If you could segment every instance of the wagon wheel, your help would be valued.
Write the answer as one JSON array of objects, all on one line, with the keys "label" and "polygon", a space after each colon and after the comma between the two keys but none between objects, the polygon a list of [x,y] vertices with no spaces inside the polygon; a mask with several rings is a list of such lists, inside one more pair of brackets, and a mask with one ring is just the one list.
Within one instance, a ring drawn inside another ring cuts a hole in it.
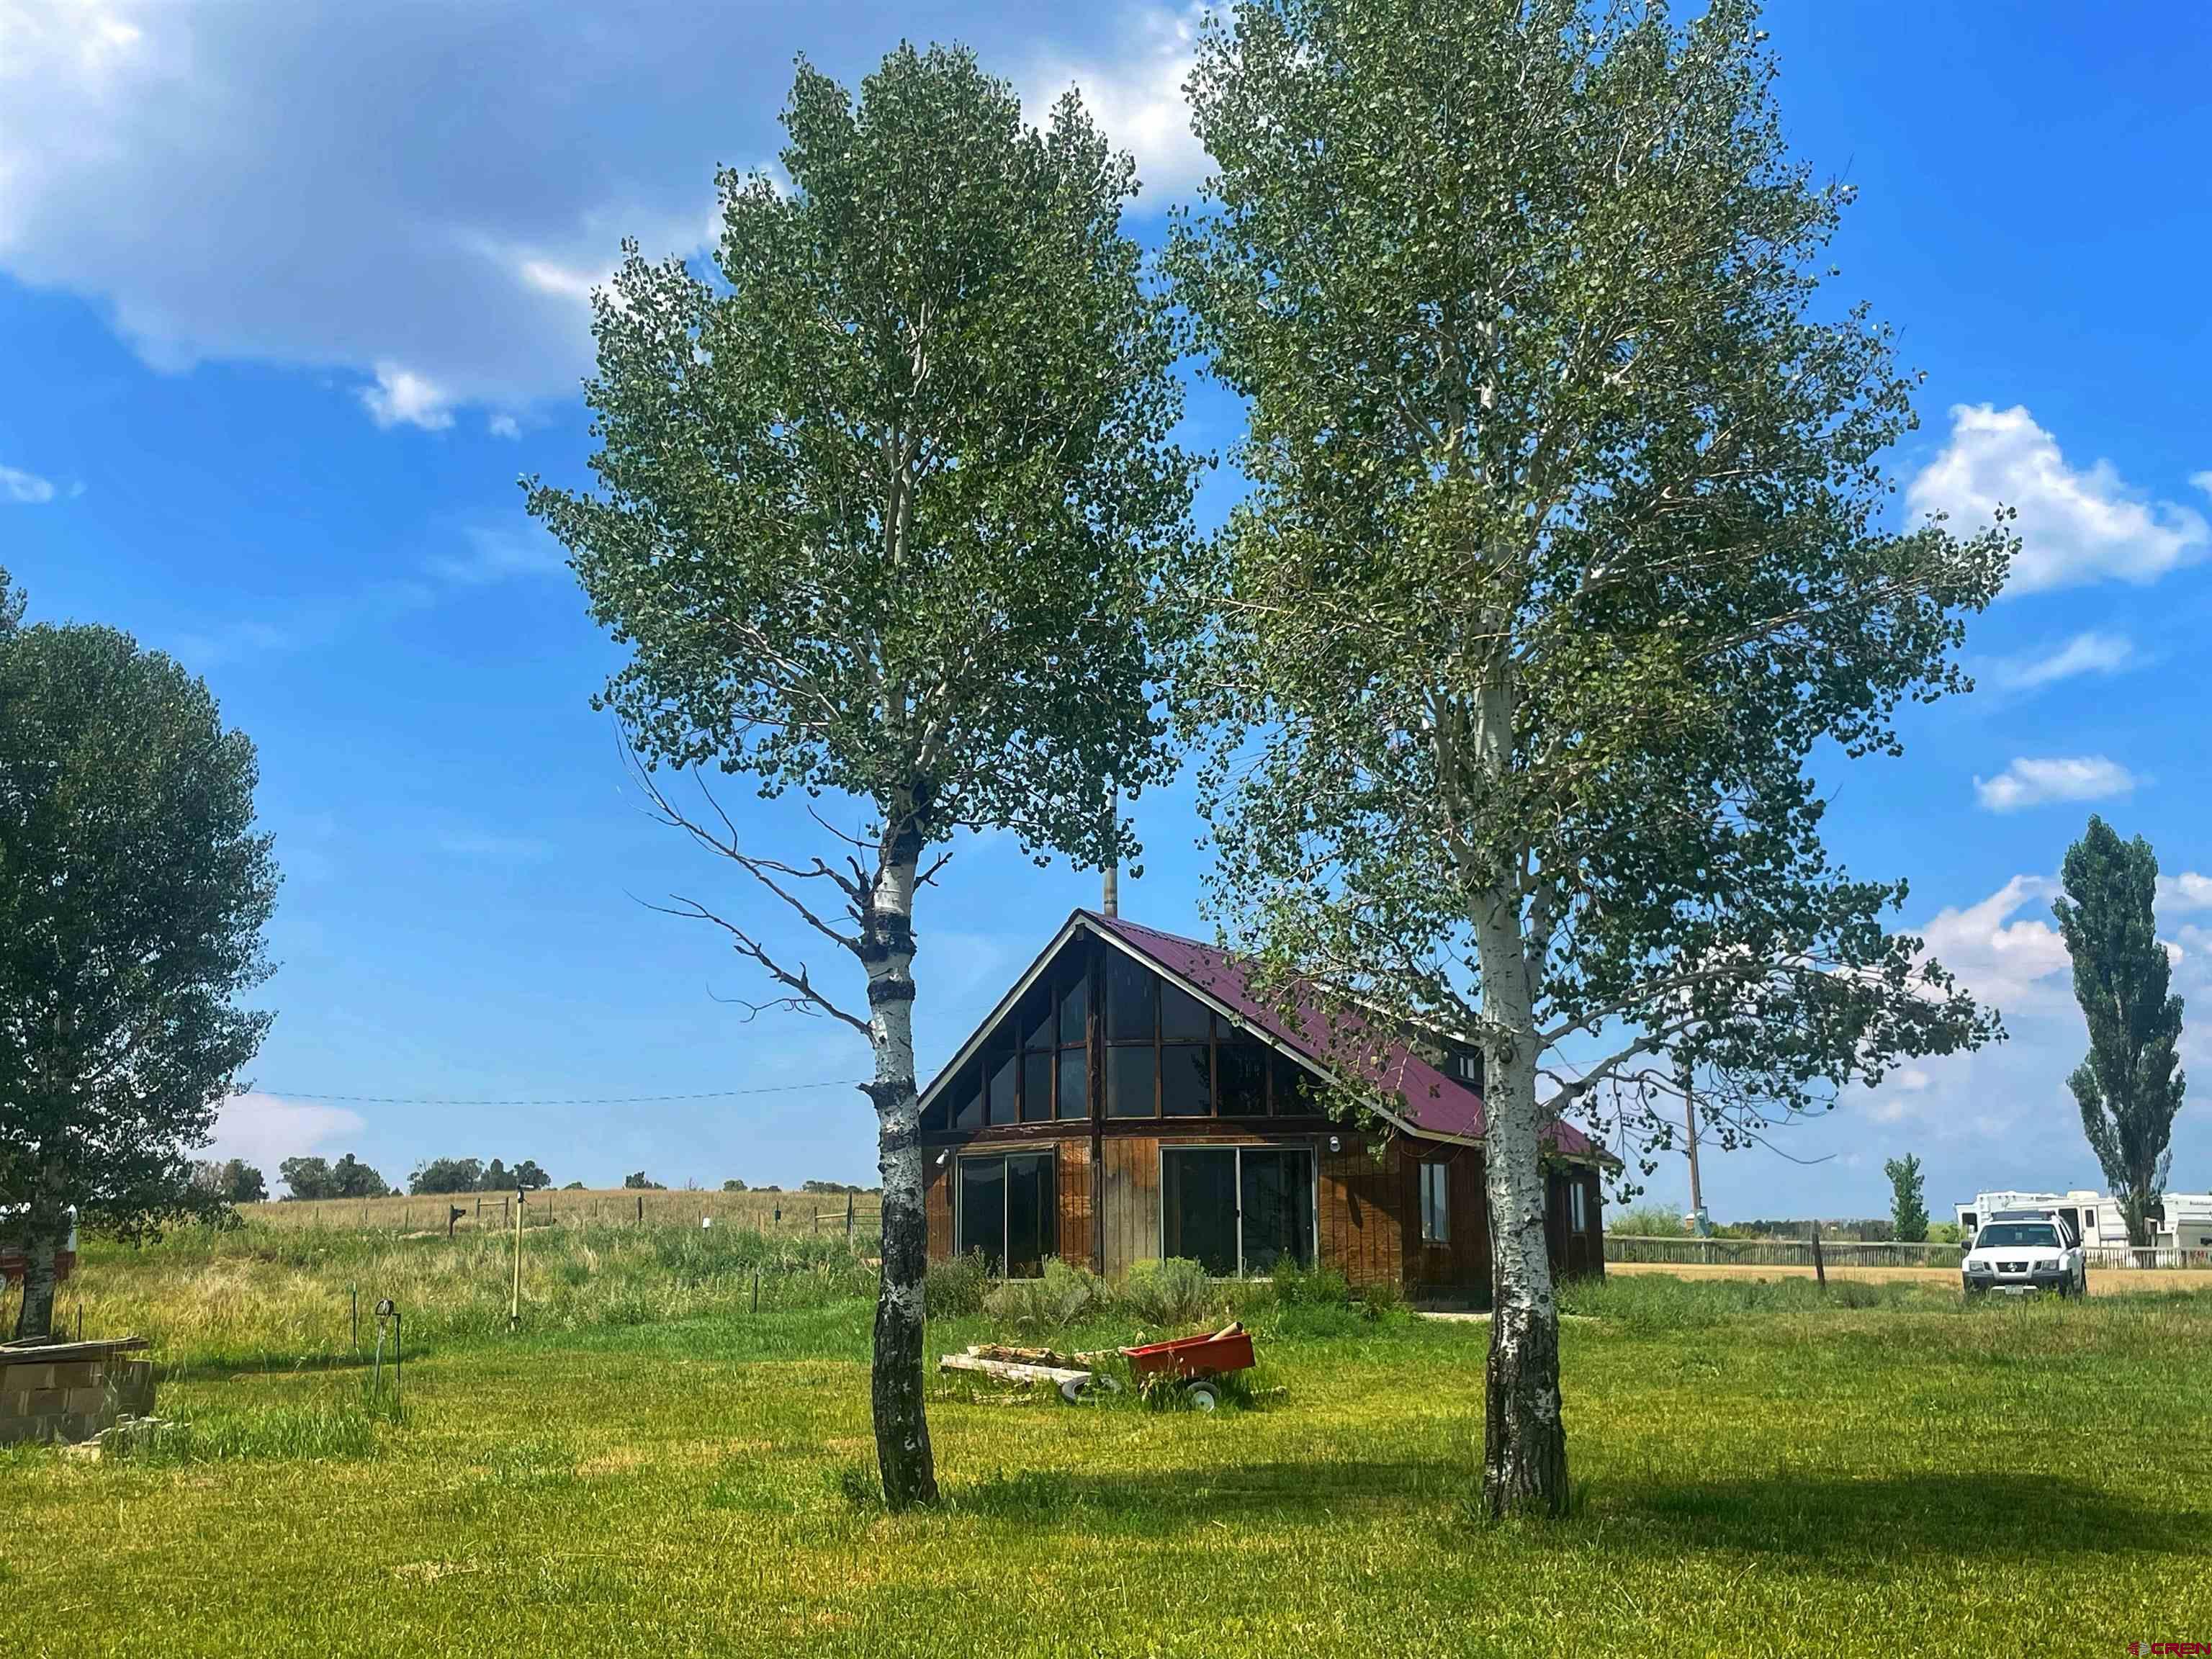
[{"label": "wagon wheel", "polygon": [[1217,1408],[1219,1399],[1218,1386],[1211,1382],[1200,1381],[1188,1384],[1187,1394],[1193,1410],[1209,1413]]},{"label": "wagon wheel", "polygon": [[1083,1403],[1120,1393],[1122,1387],[1117,1379],[1110,1376],[1094,1374],[1087,1377],[1066,1379],[1059,1386],[1062,1397],[1071,1403]]}]

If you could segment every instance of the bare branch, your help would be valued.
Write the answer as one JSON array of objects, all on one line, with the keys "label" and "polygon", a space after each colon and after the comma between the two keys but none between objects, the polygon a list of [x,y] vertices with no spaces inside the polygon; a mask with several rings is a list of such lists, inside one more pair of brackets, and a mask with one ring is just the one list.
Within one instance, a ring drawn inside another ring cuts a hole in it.
[{"label": "bare branch", "polygon": [[769,1007],[808,1007],[836,1018],[872,1040],[870,1024],[839,1006],[812,983],[807,965],[801,961],[793,972],[772,957],[752,934],[690,898],[672,894],[672,905],[647,904],[647,908],[681,919],[704,921],[729,933],[738,953],[757,963],[770,978],[790,991],[791,996],[759,1004],[743,1004],[752,1011],[748,1018]]}]

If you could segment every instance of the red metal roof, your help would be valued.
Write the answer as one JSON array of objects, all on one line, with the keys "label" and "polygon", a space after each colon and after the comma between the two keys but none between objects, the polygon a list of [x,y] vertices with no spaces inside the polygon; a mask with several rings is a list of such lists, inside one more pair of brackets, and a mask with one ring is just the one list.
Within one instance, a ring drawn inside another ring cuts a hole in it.
[{"label": "red metal roof", "polygon": [[[1297,1012],[1302,1030],[1295,1029],[1273,1007],[1250,993],[1245,973],[1234,958],[1214,946],[1141,926],[1127,919],[1085,910],[1079,913],[1094,927],[1121,941],[1157,967],[1206,993],[1245,1023],[1303,1055],[1323,1071],[1340,1070],[1342,1062],[1328,1049],[1328,1017],[1316,1002],[1301,999]],[[1398,1096],[1407,1126],[1417,1133],[1480,1139],[1486,1133],[1484,1104],[1477,1091],[1444,1074],[1402,1042],[1386,1043],[1378,1062],[1362,1062],[1369,1081]],[[1554,1150],[1567,1156],[1604,1158],[1609,1156],[1576,1126],[1562,1121],[1546,1127],[1542,1138]]]}]

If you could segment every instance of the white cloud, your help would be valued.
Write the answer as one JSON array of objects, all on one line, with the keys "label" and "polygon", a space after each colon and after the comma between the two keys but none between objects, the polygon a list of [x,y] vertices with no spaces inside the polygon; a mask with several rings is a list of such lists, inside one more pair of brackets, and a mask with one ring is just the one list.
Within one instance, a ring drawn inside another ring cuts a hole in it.
[{"label": "white cloud", "polygon": [[2212,878],[2195,872],[2185,872],[2176,875],[2158,877],[2155,902],[2160,909],[2170,913],[2186,913],[2212,908]]},{"label": "white cloud", "polygon": [[0,500],[18,504],[44,504],[52,501],[57,492],[55,487],[49,480],[33,474],[0,465]]},{"label": "white cloud", "polygon": [[1042,125],[1052,103],[1072,84],[1079,91],[1089,111],[1112,143],[1134,155],[1143,190],[1139,206],[1151,210],[1187,192],[1204,173],[1208,159],[1191,128],[1191,111],[1182,89],[1194,66],[1198,24],[1206,8],[1196,3],[1180,11],[1157,6],[1142,9],[1111,44],[1114,56],[1103,61],[1052,55],[1041,58],[1021,83],[1024,110],[1028,119]]},{"label": "white cloud", "polygon": [[[850,86],[915,22],[902,0],[842,0],[835,7],[702,8],[687,0],[538,9],[525,29],[505,7],[351,6],[271,0],[190,5],[167,0],[0,0],[0,270],[21,283],[86,298],[149,365],[178,371],[205,360],[253,361],[330,372],[391,426],[434,424],[463,409],[526,413],[538,398],[573,398],[593,357],[586,295],[634,235],[649,257],[696,254],[712,242],[713,171],[719,162],[775,154],[793,52],[802,49]],[[1080,76],[1117,140],[1136,149],[1154,202],[1197,167],[1176,86],[1189,53],[1190,13],[1167,8],[1005,8],[982,2],[961,27],[1042,92]]]},{"label": "white cloud", "polygon": [[358,394],[378,427],[386,428],[401,424],[411,424],[427,430],[442,430],[453,425],[450,394],[427,377],[392,362],[379,362],[375,367],[375,385],[360,388]]},{"label": "white cloud", "polygon": [[2091,800],[2129,794],[2139,781],[2127,769],[2103,756],[2061,757],[2015,757],[2003,772],[1990,779],[1973,779],[1979,804],[1989,811],[2008,812],[2049,802]]},{"label": "white cloud", "polygon": [[2036,690],[2063,680],[2087,674],[2111,675],[2135,662],[2133,641],[2127,636],[2091,629],[2076,635],[2056,647],[2038,653],[1997,659],[1991,666],[1990,678],[1996,689],[2016,691]]},{"label": "white cloud", "polygon": [[[1957,527],[1970,529],[1988,522],[2000,504],[2017,509],[2014,527],[2022,542],[2005,592],[2015,595],[2113,578],[2144,584],[2203,556],[2212,544],[2212,530],[2197,507],[2171,501],[2146,500],[2128,486],[2108,461],[2099,459],[2084,471],[2068,465],[2053,435],[2038,425],[2026,408],[1962,404],[1953,407],[1951,441],[1911,483],[1907,499],[1916,512],[1945,512]],[[2212,474],[2198,473],[2191,483],[2212,490]]]},{"label": "white cloud", "polygon": [[1991,896],[1968,908],[1943,909],[1920,930],[1925,951],[1952,972],[1972,994],[2002,1009],[2034,1000],[2049,990],[2048,981],[2071,966],[2063,939],[2052,922],[2039,917],[2015,919],[2018,912],[2030,902],[2047,902],[2060,890],[2048,878],[2016,874]]},{"label": "white cloud", "polygon": [[487,431],[489,435],[510,440],[519,440],[521,434],[520,426],[515,417],[508,414],[497,412],[487,420]]},{"label": "white cloud", "polygon": [[278,1185],[277,1167],[283,1158],[339,1150],[333,1143],[359,1134],[365,1126],[358,1114],[341,1107],[310,1102],[290,1101],[264,1093],[251,1092],[229,1099],[219,1109],[213,1142],[204,1156],[219,1159],[237,1157],[263,1170],[274,1193]]},{"label": "white cloud", "polygon": [[435,556],[426,562],[430,572],[455,586],[467,587],[484,586],[516,578],[557,576],[566,574],[566,550],[542,531],[512,531],[477,527],[465,532],[470,550],[464,555]]}]

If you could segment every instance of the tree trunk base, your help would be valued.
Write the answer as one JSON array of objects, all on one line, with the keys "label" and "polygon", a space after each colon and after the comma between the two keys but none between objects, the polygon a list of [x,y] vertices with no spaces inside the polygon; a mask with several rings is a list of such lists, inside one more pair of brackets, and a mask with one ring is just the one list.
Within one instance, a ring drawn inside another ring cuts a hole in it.
[{"label": "tree trunk base", "polygon": [[1482,1504],[1493,1520],[1518,1516],[1561,1516],[1567,1512],[1569,1493],[1565,1438],[1559,1393],[1557,1324],[1528,1308],[1501,1304],[1493,1309],[1491,1346],[1486,1369],[1486,1446]]}]

